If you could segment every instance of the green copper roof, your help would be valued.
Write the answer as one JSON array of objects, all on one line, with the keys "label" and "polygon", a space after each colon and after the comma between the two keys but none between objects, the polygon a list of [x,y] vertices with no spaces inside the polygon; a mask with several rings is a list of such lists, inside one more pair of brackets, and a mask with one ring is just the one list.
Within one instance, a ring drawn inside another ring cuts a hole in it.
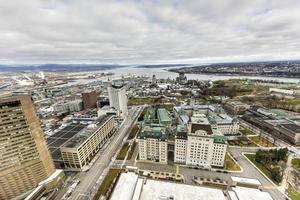
[{"label": "green copper roof", "polygon": [[170,119],[168,111],[164,108],[161,108],[157,110],[157,112],[160,123],[170,123],[171,121],[171,119]]},{"label": "green copper roof", "polygon": [[167,140],[168,135],[167,134],[165,128],[159,127],[152,127],[148,126],[146,127],[140,132],[139,137],[139,138],[143,139],[148,138],[153,138],[163,140]]},{"label": "green copper roof", "polygon": [[217,143],[225,143],[225,136],[223,135],[214,135],[214,142]]}]

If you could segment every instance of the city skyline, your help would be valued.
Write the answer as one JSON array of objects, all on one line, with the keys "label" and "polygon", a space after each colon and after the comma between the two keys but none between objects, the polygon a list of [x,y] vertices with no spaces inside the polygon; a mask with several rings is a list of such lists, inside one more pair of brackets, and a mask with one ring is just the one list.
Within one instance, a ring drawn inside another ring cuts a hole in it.
[{"label": "city skyline", "polygon": [[226,62],[269,60],[294,60],[300,58],[299,47],[300,41],[297,37],[300,33],[299,15],[300,1],[291,0],[282,2],[276,1],[255,1],[247,2],[232,0],[225,3],[217,1],[208,2],[200,1],[168,1],[163,3],[138,1],[52,1],[46,2],[35,0],[23,2],[10,1],[0,3],[1,18],[0,23],[1,27],[0,58],[0,64],[73,63],[116,63],[125,64],[148,63],[193,63]]}]

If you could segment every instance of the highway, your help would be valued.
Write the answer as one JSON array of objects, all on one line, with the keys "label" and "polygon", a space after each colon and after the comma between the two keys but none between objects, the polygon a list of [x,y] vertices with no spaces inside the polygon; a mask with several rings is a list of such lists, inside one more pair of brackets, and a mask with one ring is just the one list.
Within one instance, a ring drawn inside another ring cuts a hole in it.
[{"label": "highway", "polygon": [[80,184],[76,188],[72,194],[69,199],[79,200],[83,200],[92,199],[100,185],[104,177],[104,175],[108,170],[113,157],[116,157],[117,152],[121,149],[124,138],[129,134],[129,131],[137,119],[143,108],[137,107],[133,107],[128,111],[128,115],[125,118],[119,130],[111,139],[109,145],[108,144],[104,150],[100,150],[98,157],[94,163],[87,172],[81,172],[78,177]]}]

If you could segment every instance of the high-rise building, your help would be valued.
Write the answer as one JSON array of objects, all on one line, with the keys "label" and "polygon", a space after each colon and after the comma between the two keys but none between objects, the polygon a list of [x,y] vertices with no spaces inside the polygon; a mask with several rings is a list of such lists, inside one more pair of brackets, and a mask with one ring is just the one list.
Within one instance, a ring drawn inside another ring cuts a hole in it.
[{"label": "high-rise building", "polygon": [[[168,160],[168,133],[166,127],[170,123],[170,119],[168,114],[166,110],[160,109],[156,112],[156,108],[149,108],[144,116],[144,120],[141,124],[141,130],[137,137],[139,153],[139,159],[143,161],[147,161],[158,162],[163,164],[167,164]],[[159,124],[155,118],[156,113],[160,117]]]},{"label": "high-rise building", "polygon": [[145,126],[138,136],[139,154],[139,158],[140,160],[158,162],[163,164],[167,164],[168,158],[168,152],[167,148],[168,142],[168,136],[166,132],[165,128],[159,127],[155,127]]},{"label": "high-rise building", "polygon": [[39,122],[32,100],[30,96],[7,96],[0,98],[0,199],[10,199],[21,195],[35,188],[38,184],[51,176],[56,171],[44,137]]},{"label": "high-rise building", "polygon": [[84,109],[89,109],[96,108],[97,106],[97,92],[95,91],[88,91],[90,92],[86,92],[82,93],[82,95],[83,105]]},{"label": "high-rise building", "polygon": [[109,100],[110,106],[116,108],[114,109],[118,110],[120,115],[123,116],[127,113],[127,99],[125,85],[119,85],[121,86],[114,85],[112,85],[108,87]]},{"label": "high-rise building", "polygon": [[182,125],[177,128],[177,132],[175,136],[175,141],[174,162],[178,163],[182,163],[188,165],[199,166],[207,168],[214,166],[223,167],[226,153],[227,145],[224,135],[220,132],[218,128],[212,126],[207,119],[207,118],[199,116],[193,116],[191,121],[188,125],[187,130]]},{"label": "high-rise building", "polygon": [[155,74],[153,74],[152,79],[152,83],[153,85],[157,84],[157,80]]}]

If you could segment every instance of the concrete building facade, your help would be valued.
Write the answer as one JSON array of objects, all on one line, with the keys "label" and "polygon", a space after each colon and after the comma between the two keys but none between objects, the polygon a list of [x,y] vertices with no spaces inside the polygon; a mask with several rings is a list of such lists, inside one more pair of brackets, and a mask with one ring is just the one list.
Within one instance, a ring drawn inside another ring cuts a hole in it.
[{"label": "concrete building facade", "polygon": [[32,100],[30,96],[8,96],[0,98],[0,199],[10,199],[21,195],[31,190],[36,187],[38,183],[48,178],[56,171],[44,137]]},{"label": "concrete building facade", "polygon": [[227,135],[233,135],[238,134],[239,128],[239,124],[237,119],[233,118],[226,114],[224,110],[219,106],[215,105],[197,105],[193,106],[175,106],[173,110],[174,115],[178,119],[178,123],[182,125],[186,125],[189,123],[189,119],[197,115],[202,115],[207,118],[208,122],[213,126],[219,129],[222,134]]},{"label": "concrete building facade", "polygon": [[196,124],[192,122],[188,126],[188,131],[186,132],[178,130],[175,136],[175,141],[174,162],[183,164],[203,167],[208,168],[212,166],[216,166],[223,167],[226,153],[227,145],[224,135],[219,132],[217,128],[212,128],[212,126],[208,124],[204,123],[200,124]]},{"label": "concrete building facade", "polygon": [[119,114],[119,115],[124,116],[127,112],[127,99],[125,85],[115,86],[117,85],[110,85],[108,88],[109,102],[111,107],[113,107],[118,110]]},{"label": "concrete building facade", "polygon": [[143,161],[149,161],[158,162],[163,164],[167,164],[168,158],[168,153],[167,146],[168,144],[167,139],[167,135],[164,128],[160,127],[153,127],[147,126],[143,128],[138,137],[139,153],[139,159]]},{"label": "concrete building facade", "polygon": [[83,108],[85,109],[89,109],[96,108],[97,106],[97,92],[95,91],[90,91],[82,93]]},{"label": "concrete building facade", "polygon": [[106,116],[97,124],[90,124],[87,128],[82,130],[77,136],[71,139],[60,148],[63,160],[66,168],[71,168],[80,170],[91,161],[94,156],[107,141],[117,130],[116,124],[113,116]]}]

